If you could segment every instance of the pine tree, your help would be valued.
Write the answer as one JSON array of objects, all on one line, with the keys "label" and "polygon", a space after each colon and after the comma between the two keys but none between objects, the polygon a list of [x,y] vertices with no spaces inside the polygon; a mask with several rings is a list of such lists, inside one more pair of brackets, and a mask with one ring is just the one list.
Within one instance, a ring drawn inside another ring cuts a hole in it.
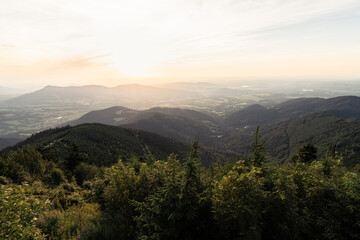
[{"label": "pine tree", "polygon": [[262,141],[260,134],[260,126],[258,125],[256,130],[254,133],[254,141],[251,145],[251,149],[248,163],[249,165],[257,167],[261,167],[267,160],[267,152],[265,148],[265,141]]},{"label": "pine tree", "polygon": [[296,155],[292,158],[293,162],[297,162],[310,163],[315,160],[317,159],[317,148],[309,142],[309,143],[304,144],[298,151],[297,155]]}]

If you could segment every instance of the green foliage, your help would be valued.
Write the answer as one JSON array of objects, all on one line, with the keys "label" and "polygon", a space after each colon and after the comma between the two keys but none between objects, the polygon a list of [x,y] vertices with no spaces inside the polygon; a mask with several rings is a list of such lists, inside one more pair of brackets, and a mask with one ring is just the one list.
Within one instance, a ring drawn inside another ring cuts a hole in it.
[{"label": "green foliage", "polygon": [[15,186],[0,186],[0,239],[45,239],[45,235],[36,227],[36,223],[39,216],[41,212],[45,209],[45,205],[38,199],[30,195],[27,191],[27,186]]},{"label": "green foliage", "polygon": [[94,179],[96,177],[98,177],[102,175],[102,169],[96,166],[87,164],[83,162],[79,164],[78,164],[75,169],[74,171],[74,175],[76,179],[77,184],[81,187],[85,180],[86,181],[90,181]]},{"label": "green foliage", "polygon": [[76,206],[72,206],[65,210],[52,210],[43,212],[36,223],[37,227],[51,239],[80,239],[83,233],[96,226],[97,221],[100,214],[97,204],[86,204],[84,205]]},{"label": "green foliage", "polygon": [[[231,162],[217,162],[206,168],[202,167],[199,160],[200,151],[198,142],[194,142],[186,159],[182,161],[172,154],[164,161],[151,158],[143,159],[132,155],[127,162],[120,161],[109,168],[103,168],[80,161],[70,167],[68,160],[45,160],[42,154],[32,148],[20,149],[0,158],[1,182],[7,185],[1,185],[0,204],[0,239],[43,239],[46,235],[48,239],[180,239],[230,239],[267,240],[307,239],[324,240],[341,239],[360,240],[360,181],[359,168],[355,168],[350,171],[342,165],[342,158],[334,154],[327,154],[322,157],[314,158],[315,147],[308,145],[299,150],[298,161],[275,167],[264,164],[267,158],[264,143],[260,138],[259,127],[256,132],[252,151],[248,159]],[[31,179],[31,186],[21,186],[9,185],[10,181],[19,181],[25,179]],[[73,156],[81,156],[82,152],[74,150]]]},{"label": "green foliage", "polygon": [[[299,148],[305,143],[310,142],[318,148],[317,156],[321,156],[325,155],[329,147],[336,145],[336,150],[343,159],[343,164],[350,168],[354,166],[359,162],[360,156],[360,119],[350,118],[345,119],[338,116],[333,112],[320,112],[300,117],[292,118],[279,122],[268,125],[263,125],[261,133],[262,137],[266,142],[266,147],[268,151],[268,158],[271,163],[283,164],[285,162],[290,162],[292,157],[297,154]],[[252,131],[256,129],[250,125],[248,128],[237,131],[230,137],[224,136],[222,140],[226,145],[227,148],[235,151],[245,156],[249,150],[249,143],[253,137]]]},{"label": "green foliage", "polygon": [[19,149],[15,151],[10,152],[6,157],[0,158],[0,175],[2,175],[13,180],[14,182],[19,183],[26,181],[32,181],[40,179],[44,175],[46,166],[46,162],[42,159],[42,155],[32,147],[27,146],[22,149]]},{"label": "green foliage", "polygon": [[265,148],[265,141],[263,141],[261,140],[260,131],[260,126],[257,126],[256,130],[254,133],[254,141],[251,145],[252,150],[251,148],[249,159],[249,164],[256,167],[261,167],[267,160],[267,152]]},{"label": "green foliage", "polygon": [[108,183],[103,191],[101,205],[102,208],[107,215],[109,228],[113,228],[111,238],[130,239],[134,237],[135,222],[133,220],[133,216],[135,216],[135,210],[132,204],[132,200],[136,198],[138,183],[137,185],[138,176],[134,168],[126,166],[123,162],[120,161],[105,172],[105,177],[107,175]]},{"label": "green foliage", "polygon": [[62,170],[56,167],[51,169],[45,179],[46,179],[46,183],[50,185],[51,186],[57,186],[67,181],[65,176]]},{"label": "green foliage", "polygon": [[187,160],[181,166],[177,159],[173,155],[168,158],[168,162],[164,164],[164,175],[161,179],[159,186],[155,188],[155,192],[146,197],[143,202],[137,201],[135,203],[138,214],[135,218],[137,222],[140,239],[207,239],[211,230],[207,229],[211,224],[206,225],[207,217],[206,213],[211,212],[211,206],[207,205],[208,202],[204,198],[204,189],[200,180],[199,155],[199,146],[197,141],[194,141]]},{"label": "green foliage", "polygon": [[57,129],[52,129],[41,132],[18,144],[14,147],[21,148],[27,144],[35,147],[47,160],[56,159],[61,159],[65,160],[65,166],[68,170],[72,171],[78,163],[84,161],[89,164],[100,166],[110,166],[116,163],[119,158],[126,160],[134,156],[144,160],[151,156],[164,158],[171,153],[182,154],[186,154],[186,145],[156,134],[114,126],[110,126],[99,124],[84,124],[73,127],[65,127]]},{"label": "green foliage", "polygon": [[292,161],[295,162],[299,161],[305,163],[310,163],[315,160],[317,159],[317,148],[310,143],[306,143],[299,149],[297,155],[292,158]]},{"label": "green foliage", "polygon": [[265,201],[264,190],[263,191],[264,179],[261,177],[262,173],[262,169],[255,167],[247,167],[243,161],[239,161],[227,175],[219,182],[215,186],[213,198],[213,207],[216,219],[223,233],[223,237],[226,239],[260,239],[261,233],[262,223],[261,219]]}]

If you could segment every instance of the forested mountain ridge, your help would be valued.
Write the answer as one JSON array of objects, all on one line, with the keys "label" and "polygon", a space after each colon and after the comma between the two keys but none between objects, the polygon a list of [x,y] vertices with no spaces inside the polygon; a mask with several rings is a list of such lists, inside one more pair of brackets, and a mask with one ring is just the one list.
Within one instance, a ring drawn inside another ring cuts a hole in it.
[{"label": "forested mountain ridge", "polygon": [[[310,142],[319,148],[319,155],[323,156],[330,148],[335,148],[343,158],[344,165],[351,167],[359,163],[360,155],[360,120],[356,118],[343,118],[338,116],[332,111],[325,111],[303,116],[304,117],[293,118],[276,123],[268,124],[262,126],[262,136],[266,142],[266,146],[269,152],[269,157],[273,162],[282,163],[289,161],[295,155],[298,148],[305,143]],[[251,140],[252,134],[254,127],[250,127],[236,133],[228,138],[223,140],[227,148],[244,155],[250,150],[246,143]]]},{"label": "forested mountain ridge", "polygon": [[198,134],[200,142],[206,146],[214,146],[223,151],[232,151],[243,156],[247,156],[249,149],[248,143],[251,139],[252,133],[257,125],[261,125],[262,132],[269,148],[269,157],[273,162],[282,163],[290,160],[300,146],[306,142],[311,142],[319,147],[319,151],[322,155],[332,146],[336,146],[344,158],[345,165],[353,167],[357,162],[358,147],[360,140],[357,136],[360,113],[360,97],[345,96],[328,99],[314,98],[301,98],[287,101],[270,108],[266,108],[258,104],[249,106],[226,117],[223,121],[219,118],[215,118],[205,113],[193,110],[174,108],[154,108],[142,111],[137,111],[120,107],[116,107],[90,112],[71,124],[87,122],[99,122],[114,125],[122,125],[127,127],[149,131],[187,143]]},{"label": "forested mountain ridge", "polygon": [[[239,239],[259,240],[318,239],[326,240],[339,239],[357,240],[360,236],[360,201],[359,196],[360,182],[359,167],[348,169],[342,166],[341,158],[333,153],[320,157],[316,155],[316,149],[309,143],[299,149],[297,157],[292,163],[279,166],[267,166],[267,152],[257,127],[249,155],[236,162],[227,161],[217,162],[206,168],[202,167],[199,159],[200,155],[198,141],[193,142],[185,160],[180,162],[174,154],[160,160],[144,162],[135,157],[125,161],[120,161],[107,168],[81,162],[86,157],[75,148],[63,160],[57,160],[55,155],[47,156],[28,145],[14,151],[0,155],[0,217],[0,238],[31,239],[45,239],[49,236],[53,239],[97,239],[170,239],[228,240]],[[51,132],[44,132],[39,138],[52,135]],[[53,133],[61,133],[63,129],[54,129]]]},{"label": "forested mountain ridge", "polygon": [[29,145],[35,148],[44,155],[59,158],[65,158],[72,150],[74,146],[81,152],[86,155],[86,163],[93,164],[100,166],[109,166],[115,163],[120,159],[129,159],[133,156],[143,160],[147,158],[162,158],[172,153],[178,154],[183,157],[189,148],[184,144],[171,139],[166,138],[156,134],[139,130],[127,129],[125,128],[100,124],[83,124],[72,127],[69,126],[56,129],[52,129],[38,133],[8,149],[5,151],[15,150],[24,146]]},{"label": "forested mountain ridge", "polygon": [[205,113],[189,109],[171,108],[163,108],[157,107],[146,110],[138,111],[122,107],[113,107],[90,112],[76,120],[72,121],[66,124],[75,125],[85,123],[97,123],[108,124],[116,126],[121,126],[143,130],[152,132],[187,143],[199,135],[199,139],[201,143],[210,146],[217,145],[218,141],[218,135],[222,133],[222,129],[220,124],[220,120],[213,117]]},{"label": "forested mountain ridge", "polygon": [[328,99],[316,98],[299,98],[283,102],[270,108],[265,108],[259,105],[253,105],[233,113],[225,118],[225,124],[230,127],[243,127],[249,125],[254,125],[277,122],[276,121],[299,117],[316,112],[327,111],[331,111],[335,112],[341,117],[360,117],[360,97],[352,96],[343,96]]},{"label": "forested mountain ridge", "polygon": [[82,116],[78,119],[68,122],[64,125],[69,125],[73,126],[86,123],[98,123],[110,125],[114,125],[116,126],[127,122],[132,118],[137,115],[139,111],[119,106],[115,106],[109,108],[97,110],[92,111]]}]

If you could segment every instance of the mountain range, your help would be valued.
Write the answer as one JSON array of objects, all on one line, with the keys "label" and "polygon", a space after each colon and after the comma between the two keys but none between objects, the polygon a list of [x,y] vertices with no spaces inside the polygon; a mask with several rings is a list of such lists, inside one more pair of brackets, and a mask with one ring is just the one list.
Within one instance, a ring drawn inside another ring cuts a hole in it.
[{"label": "mountain range", "polygon": [[[359,151],[360,141],[356,134],[360,131],[360,98],[353,96],[345,96],[328,99],[316,98],[303,98],[290,100],[276,105],[270,108],[255,104],[235,112],[224,118],[217,118],[206,113],[188,109],[170,108],[153,108],[146,110],[138,111],[122,107],[114,107],[91,112],[68,124],[75,125],[90,122],[95,122],[112,125],[116,125],[153,132],[183,142],[188,142],[198,134],[201,143],[206,146],[224,150],[229,150],[244,156],[248,154],[256,125],[260,125],[262,134],[268,146],[270,159],[279,163],[290,161],[291,157],[295,155],[299,147],[306,142],[311,142],[319,148],[319,155],[324,155],[328,147],[336,145],[337,149],[344,157],[345,165],[355,165],[354,160]],[[347,144],[350,140],[354,140],[352,144]]]},{"label": "mountain range", "polygon": [[[180,83],[172,85],[159,87],[151,87],[139,85],[123,85],[111,88],[101,86],[61,87],[48,86],[38,91],[5,101],[10,106],[26,105],[30,107],[34,105],[38,106],[42,104],[49,105],[69,106],[80,105],[93,105],[96,109],[112,103],[113,107],[90,111],[79,118],[60,125],[61,126],[75,126],[87,123],[95,123],[145,131],[157,134],[169,139],[187,144],[196,138],[212,153],[219,152],[223,155],[239,155],[246,156],[249,152],[254,130],[259,124],[261,128],[261,133],[267,144],[269,152],[269,158],[274,162],[281,163],[289,161],[294,156],[301,145],[307,142],[311,142],[319,148],[319,155],[323,155],[330,146],[336,146],[339,152],[343,155],[345,164],[350,166],[356,164],[355,157],[360,152],[358,148],[360,140],[356,135],[359,131],[360,105],[360,98],[355,96],[344,96],[326,99],[322,98],[295,98],[269,107],[258,104],[253,104],[224,116],[214,115],[207,112],[181,108],[159,107],[146,108],[158,102],[166,105],[175,99],[185,97],[191,99],[196,91],[185,91],[189,84]],[[14,143],[13,139],[1,139],[0,144],[2,148]],[[119,105],[131,106],[136,101],[138,108],[144,108],[147,110],[137,110]],[[198,83],[201,87],[212,90],[213,86],[208,84]],[[155,99],[150,103],[147,99]],[[105,138],[112,138],[111,134]]]},{"label": "mountain range", "polygon": [[75,86],[65,87],[51,86],[47,86],[39,90],[4,101],[2,104],[17,106],[39,106],[43,105],[48,106],[72,106],[76,105],[83,106],[110,106],[115,105],[138,106],[147,107],[162,103],[165,101],[173,101],[179,99],[190,98],[194,96],[191,92],[177,89],[170,89],[154,87],[136,84],[130,84],[126,85],[120,85],[116,87],[108,87],[97,85]]}]

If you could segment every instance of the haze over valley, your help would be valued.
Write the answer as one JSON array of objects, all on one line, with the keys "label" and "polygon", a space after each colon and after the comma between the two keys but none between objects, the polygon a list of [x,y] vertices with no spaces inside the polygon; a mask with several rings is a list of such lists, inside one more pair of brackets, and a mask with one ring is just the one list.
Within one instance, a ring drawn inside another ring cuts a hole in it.
[{"label": "haze over valley", "polygon": [[[360,98],[355,96],[360,90],[360,85],[356,82],[329,82],[261,82],[252,83],[220,84],[200,82],[184,82],[147,86],[137,84],[121,85],[114,87],[107,87],[95,85],[68,87],[47,86],[39,90],[1,101],[1,148],[10,146],[40,131],[69,125],[74,126],[87,123],[98,123],[148,131],[187,144],[197,137],[201,144],[224,156],[246,156],[250,148],[249,143],[256,126],[261,126],[267,145],[272,147],[268,157],[279,163],[290,161],[302,143],[311,141],[317,144],[320,152],[324,154],[329,146],[337,144],[341,149],[345,143],[351,139],[357,141],[352,148],[342,152],[348,165],[354,165],[358,153],[355,149],[360,145],[356,137],[360,112]],[[341,138],[338,133],[331,137],[318,137],[335,132],[343,128]],[[306,127],[301,121],[308,121],[310,125]],[[334,126],[334,121],[339,123]],[[349,96],[338,96],[344,94]]]}]

